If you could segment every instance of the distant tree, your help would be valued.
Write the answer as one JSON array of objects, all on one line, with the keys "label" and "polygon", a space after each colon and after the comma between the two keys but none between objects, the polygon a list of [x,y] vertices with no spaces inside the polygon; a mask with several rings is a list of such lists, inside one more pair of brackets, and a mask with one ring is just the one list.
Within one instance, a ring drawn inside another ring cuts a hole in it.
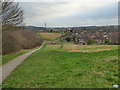
[{"label": "distant tree", "polygon": [[94,39],[89,39],[89,41],[88,39],[86,43],[89,45],[93,43],[94,43],[96,42],[92,40]]},{"label": "distant tree", "polygon": [[70,42],[70,37],[66,37],[65,40],[68,42]]},{"label": "distant tree", "polygon": [[54,31],[52,30],[51,28],[50,32]]},{"label": "distant tree", "polygon": [[5,1],[0,1],[0,5],[2,5],[2,13],[0,14],[2,18],[2,25],[3,27],[7,25],[22,25],[23,23],[23,11],[19,5],[19,3],[11,1],[12,0],[3,0]]},{"label": "distant tree", "polygon": [[85,43],[82,44],[85,45]]},{"label": "distant tree", "polygon": [[105,40],[105,44],[109,44],[110,43],[109,40]]},{"label": "distant tree", "polygon": [[76,36],[74,34],[73,39],[74,41],[76,37]]},{"label": "distant tree", "polygon": [[73,28],[69,31],[72,32],[73,32]]}]

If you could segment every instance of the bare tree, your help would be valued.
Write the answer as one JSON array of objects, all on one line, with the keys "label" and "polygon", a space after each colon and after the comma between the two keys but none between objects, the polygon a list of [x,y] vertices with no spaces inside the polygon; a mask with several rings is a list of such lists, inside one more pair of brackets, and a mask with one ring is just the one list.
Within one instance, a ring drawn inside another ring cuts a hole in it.
[{"label": "bare tree", "polygon": [[23,22],[23,11],[19,5],[19,3],[18,2],[14,2],[9,0],[4,0],[6,1],[2,1],[0,2],[2,6],[2,15],[1,13],[2,19],[2,25],[3,27],[7,25],[21,25]]}]

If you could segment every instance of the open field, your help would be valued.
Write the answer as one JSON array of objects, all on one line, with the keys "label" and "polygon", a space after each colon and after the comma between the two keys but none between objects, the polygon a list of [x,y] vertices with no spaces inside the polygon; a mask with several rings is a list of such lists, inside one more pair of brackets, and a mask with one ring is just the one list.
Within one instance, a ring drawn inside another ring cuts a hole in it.
[{"label": "open field", "polygon": [[61,33],[40,33],[40,37],[41,37],[45,40],[54,40],[60,37],[61,35]]},{"label": "open field", "polygon": [[[118,84],[118,50],[117,46],[107,46],[109,45],[104,46],[98,45],[100,46],[91,45],[87,46],[70,44],[67,43],[63,44],[59,43],[61,44],[54,45],[50,45],[46,44],[45,45],[42,49],[37,51],[31,55],[20,65],[11,73],[11,75],[7,77],[7,79],[3,81],[3,88],[113,88],[113,84]],[[96,52],[71,52],[71,50],[86,50],[87,47],[88,51],[90,49],[96,50],[97,49],[110,49]]]}]

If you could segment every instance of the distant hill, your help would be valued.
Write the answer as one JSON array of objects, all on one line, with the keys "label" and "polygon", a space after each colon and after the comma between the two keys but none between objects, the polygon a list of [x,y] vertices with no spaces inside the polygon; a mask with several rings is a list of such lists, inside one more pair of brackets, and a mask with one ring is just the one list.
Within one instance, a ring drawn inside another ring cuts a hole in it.
[{"label": "distant hill", "polygon": [[29,29],[36,30],[34,31],[40,32],[45,31],[47,30],[43,27],[30,26],[24,26],[24,28]]},{"label": "distant hill", "polygon": [[47,32],[51,30],[56,31],[58,31],[63,30],[63,31],[67,29],[70,30],[68,29],[79,30],[96,30],[100,29],[104,31],[117,31],[118,30],[118,26],[116,25],[108,25],[106,26],[86,26],[82,27],[84,26],[80,27],[56,27],[52,28],[48,27],[50,28],[46,27],[48,28],[43,27],[29,26],[24,26],[24,28],[29,29],[31,29],[38,32]]}]

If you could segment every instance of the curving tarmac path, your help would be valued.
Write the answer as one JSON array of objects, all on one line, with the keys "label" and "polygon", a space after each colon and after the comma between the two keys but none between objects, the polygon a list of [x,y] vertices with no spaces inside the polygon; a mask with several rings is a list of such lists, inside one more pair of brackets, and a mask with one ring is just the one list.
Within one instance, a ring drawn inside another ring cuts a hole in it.
[{"label": "curving tarmac path", "polygon": [[2,81],[5,80],[6,77],[11,74],[12,71],[20,64],[30,55],[34,52],[42,48],[44,44],[44,42],[41,47],[37,49],[31,51],[20,56],[19,56],[16,58],[1,66],[0,67],[0,84],[2,84]]}]

